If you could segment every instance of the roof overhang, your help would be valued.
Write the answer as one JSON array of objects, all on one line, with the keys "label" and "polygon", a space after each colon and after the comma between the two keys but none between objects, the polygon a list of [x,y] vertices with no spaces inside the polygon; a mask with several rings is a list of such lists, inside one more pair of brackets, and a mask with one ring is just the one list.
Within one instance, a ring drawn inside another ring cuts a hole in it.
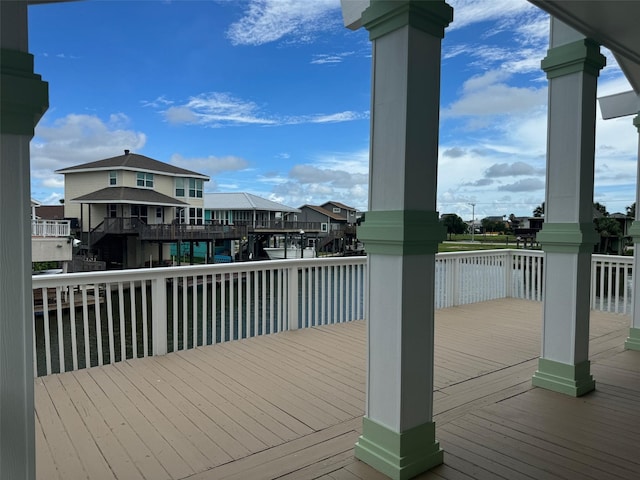
[{"label": "roof overhang", "polygon": [[640,95],[640,28],[638,28],[638,19],[640,19],[640,1],[580,0],[573,1],[563,0],[530,0],[528,1],[584,35],[591,38],[612,51],[617,61],[635,92]]},{"label": "roof overhang", "polygon": [[633,91],[625,92],[598,98],[603,119],[610,119],[632,115],[636,115],[640,113],[640,96]]},{"label": "roof overhang", "polygon": [[129,187],[108,187],[70,200],[70,203],[93,204],[129,204],[153,206],[174,207],[184,207],[189,206],[189,204],[153,190],[149,190]]}]

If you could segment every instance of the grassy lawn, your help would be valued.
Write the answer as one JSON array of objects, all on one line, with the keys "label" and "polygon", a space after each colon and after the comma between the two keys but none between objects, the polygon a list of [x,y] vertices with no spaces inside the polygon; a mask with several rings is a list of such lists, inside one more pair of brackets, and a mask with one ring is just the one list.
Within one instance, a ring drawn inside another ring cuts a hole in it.
[{"label": "grassy lawn", "polygon": [[447,242],[439,244],[439,253],[448,252],[470,251],[485,250],[501,249],[516,248],[515,242],[508,245],[503,243],[501,244],[488,244],[459,242]]}]

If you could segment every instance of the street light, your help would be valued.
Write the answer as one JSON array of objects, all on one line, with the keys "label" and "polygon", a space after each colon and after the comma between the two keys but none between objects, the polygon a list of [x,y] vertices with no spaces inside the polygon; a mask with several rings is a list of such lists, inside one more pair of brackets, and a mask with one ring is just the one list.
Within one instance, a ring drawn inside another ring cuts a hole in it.
[{"label": "street light", "polygon": [[471,241],[474,242],[475,224],[475,203],[470,203],[468,204],[472,206],[472,213],[471,232]]}]

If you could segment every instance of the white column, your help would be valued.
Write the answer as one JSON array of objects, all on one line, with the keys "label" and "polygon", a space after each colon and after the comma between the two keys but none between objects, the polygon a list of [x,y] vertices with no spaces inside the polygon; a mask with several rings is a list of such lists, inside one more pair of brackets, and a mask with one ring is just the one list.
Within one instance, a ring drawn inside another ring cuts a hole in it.
[{"label": "white column", "polygon": [[438,148],[441,42],[446,27],[452,19],[452,8],[443,1],[418,2],[414,1],[374,2],[362,14],[362,25],[369,30],[373,46],[371,149],[369,209],[358,233],[368,252],[368,377],[366,415],[363,420],[363,434],[356,445],[356,456],[394,479],[410,478],[441,463],[444,456],[436,440],[433,417],[434,276],[435,256],[438,244],[446,236],[435,210]]},{"label": "white column", "polygon": [[47,107],[47,87],[33,71],[33,57],[27,53],[28,42],[27,23],[27,2],[1,1],[0,7],[0,246],[0,479],[35,479],[34,409],[33,388],[33,333],[31,279],[30,178],[29,145],[35,124]]},{"label": "white column", "polygon": [[542,64],[549,80],[547,183],[544,227],[537,237],[545,252],[542,354],[533,381],[534,385],[576,396],[589,392],[595,388],[588,358],[591,254],[598,239],[593,223],[593,204],[596,90],[599,71],[605,64],[605,59],[599,52],[599,46],[552,17],[550,49]]},{"label": "white column", "polygon": [[634,256],[633,299],[631,325],[628,338],[626,339],[625,346],[628,349],[640,351],[640,111],[634,119],[632,123],[637,127],[639,135],[638,152],[637,177],[636,194],[636,208],[635,219],[628,234],[632,236],[634,245]]}]

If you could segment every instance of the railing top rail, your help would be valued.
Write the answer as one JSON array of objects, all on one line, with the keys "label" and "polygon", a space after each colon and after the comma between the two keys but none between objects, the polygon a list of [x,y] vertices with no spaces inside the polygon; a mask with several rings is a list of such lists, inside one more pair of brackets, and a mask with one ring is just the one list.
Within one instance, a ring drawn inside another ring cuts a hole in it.
[{"label": "railing top rail", "polygon": [[489,249],[487,250],[474,250],[455,252],[447,252],[439,253],[435,256],[438,258],[461,258],[483,256],[494,256],[515,255],[513,254],[521,255],[539,257],[544,257],[544,252],[540,250],[516,249]]},{"label": "railing top rail", "polygon": [[40,288],[75,285],[79,284],[112,283],[159,279],[165,279],[183,276],[214,274],[238,273],[249,271],[271,270],[285,268],[300,268],[327,265],[365,265],[367,256],[352,256],[346,257],[277,260],[216,264],[193,265],[169,267],[145,268],[121,270],[43,275],[32,276],[33,288]]},{"label": "railing top rail", "polygon": [[592,262],[621,263],[631,265],[633,265],[634,257],[632,256],[608,255],[604,254],[592,254]]}]

